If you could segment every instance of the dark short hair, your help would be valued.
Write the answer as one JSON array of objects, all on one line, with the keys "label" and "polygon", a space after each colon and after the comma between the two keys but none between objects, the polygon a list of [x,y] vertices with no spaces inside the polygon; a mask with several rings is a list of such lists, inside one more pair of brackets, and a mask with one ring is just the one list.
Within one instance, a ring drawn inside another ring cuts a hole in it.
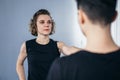
[{"label": "dark short hair", "polygon": [[54,33],[55,31],[55,23],[51,16],[50,12],[48,10],[44,9],[41,9],[37,11],[33,16],[33,17],[30,22],[29,31],[30,31],[32,35],[37,36],[38,35],[37,32],[37,24],[36,26],[37,19],[39,15],[46,15],[50,16],[50,17],[52,20],[52,29],[50,33],[50,35]]},{"label": "dark short hair", "polygon": [[115,14],[116,4],[117,0],[76,0],[77,4],[77,8],[80,9],[82,9],[86,14],[91,21],[95,23],[98,22],[96,23],[109,24],[113,21],[113,17]]}]

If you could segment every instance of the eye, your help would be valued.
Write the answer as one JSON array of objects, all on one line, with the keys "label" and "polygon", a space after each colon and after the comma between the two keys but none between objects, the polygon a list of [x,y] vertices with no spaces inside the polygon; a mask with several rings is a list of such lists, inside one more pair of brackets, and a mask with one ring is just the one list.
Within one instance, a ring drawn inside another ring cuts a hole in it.
[{"label": "eye", "polygon": [[47,23],[49,24],[52,24],[52,21],[50,20],[49,19]]},{"label": "eye", "polygon": [[41,24],[44,24],[46,22],[42,20],[38,22]]}]

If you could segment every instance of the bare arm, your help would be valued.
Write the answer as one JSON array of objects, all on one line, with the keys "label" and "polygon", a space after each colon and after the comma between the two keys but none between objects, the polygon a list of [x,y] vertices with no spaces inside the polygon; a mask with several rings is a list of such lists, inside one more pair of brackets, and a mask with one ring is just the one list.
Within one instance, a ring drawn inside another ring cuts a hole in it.
[{"label": "bare arm", "polygon": [[80,51],[80,48],[78,48],[74,46],[69,46],[62,42],[57,42],[57,45],[60,51],[61,52],[65,55],[68,55],[73,54],[78,51]]},{"label": "bare arm", "polygon": [[26,46],[24,42],[21,47],[19,55],[17,61],[16,65],[16,69],[19,79],[20,80],[26,80],[25,76],[24,65],[23,65],[27,55],[26,50]]}]

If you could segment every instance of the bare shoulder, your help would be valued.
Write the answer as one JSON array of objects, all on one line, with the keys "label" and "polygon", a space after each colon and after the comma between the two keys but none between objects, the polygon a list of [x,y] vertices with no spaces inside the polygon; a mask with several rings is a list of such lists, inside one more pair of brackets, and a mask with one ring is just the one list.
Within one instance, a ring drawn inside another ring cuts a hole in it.
[{"label": "bare shoulder", "polygon": [[26,53],[26,45],[24,41],[21,46],[20,52]]},{"label": "bare shoulder", "polygon": [[26,50],[26,46],[25,41],[21,46],[19,56],[19,58],[24,59],[26,58],[27,54]]},{"label": "bare shoulder", "polygon": [[25,41],[21,46],[20,50],[17,61],[17,64],[23,64],[23,63],[27,56],[26,50],[26,46]]}]

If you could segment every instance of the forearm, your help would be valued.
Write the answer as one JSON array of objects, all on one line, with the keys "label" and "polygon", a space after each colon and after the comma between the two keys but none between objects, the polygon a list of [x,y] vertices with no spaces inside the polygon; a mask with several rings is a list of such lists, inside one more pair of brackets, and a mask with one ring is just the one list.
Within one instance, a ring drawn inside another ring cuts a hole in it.
[{"label": "forearm", "polygon": [[19,78],[19,80],[26,80],[25,75],[25,73],[23,65],[17,65],[16,68],[17,73]]},{"label": "forearm", "polygon": [[70,46],[64,45],[61,50],[63,51],[61,52],[65,55],[70,55],[75,53],[81,50],[79,49],[81,48],[78,48],[74,46]]},{"label": "forearm", "polygon": [[81,50],[79,49],[81,48],[78,48],[74,46],[69,46],[65,44],[62,42],[58,42],[58,47],[61,53],[63,53],[65,55],[69,55],[74,53]]}]

